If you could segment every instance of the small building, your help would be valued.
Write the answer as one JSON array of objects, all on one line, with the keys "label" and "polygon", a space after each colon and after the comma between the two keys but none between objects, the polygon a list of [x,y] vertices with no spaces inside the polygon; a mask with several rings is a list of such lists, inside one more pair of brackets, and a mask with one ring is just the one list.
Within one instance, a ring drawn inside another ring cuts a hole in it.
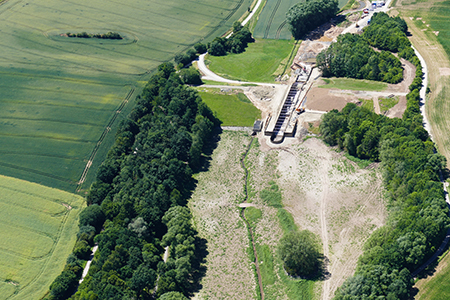
[{"label": "small building", "polygon": [[253,127],[253,131],[256,132],[261,132],[262,130],[263,125],[263,121],[259,120],[256,120]]}]

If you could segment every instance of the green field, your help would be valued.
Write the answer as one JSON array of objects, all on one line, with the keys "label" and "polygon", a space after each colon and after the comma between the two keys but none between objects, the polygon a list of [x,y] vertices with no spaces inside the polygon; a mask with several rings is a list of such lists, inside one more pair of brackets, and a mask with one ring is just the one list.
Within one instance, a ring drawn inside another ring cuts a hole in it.
[{"label": "green field", "polygon": [[323,88],[333,88],[347,90],[355,90],[376,91],[382,91],[386,89],[388,85],[387,83],[380,82],[367,80],[363,80],[347,78],[323,78],[323,80],[326,84],[318,87]]},{"label": "green field", "polygon": [[222,122],[222,126],[253,126],[254,120],[261,118],[261,112],[256,108],[253,105],[243,93],[233,94],[221,94],[217,91],[213,92],[209,91],[199,93],[204,102],[205,102]]},{"label": "green field", "polygon": [[[434,35],[443,47],[449,57],[450,57],[450,21],[449,17],[450,13],[450,0],[442,1],[412,1],[408,0],[406,1],[402,1],[402,5],[407,9],[411,9],[416,10],[417,8],[408,6],[411,4],[416,4],[422,2],[426,2],[427,6],[424,10],[423,8],[414,12],[408,12],[408,14],[415,18],[414,24],[428,35]],[[437,36],[433,31],[438,32]],[[422,19],[417,19],[419,17]]]},{"label": "green field", "polygon": [[421,280],[417,282],[416,287],[419,287],[419,292],[415,298],[415,299],[422,300],[432,299],[435,300],[445,300],[450,298],[450,283],[448,279],[450,275],[450,266],[449,264],[450,260],[450,256],[447,252],[440,262],[438,268],[437,266],[437,271],[434,276],[429,277]]},{"label": "green field", "polygon": [[[103,159],[112,142],[117,123],[130,112],[135,97],[141,92],[137,81],[146,81],[158,65],[171,59],[177,53],[183,52],[200,40],[207,41],[226,31],[234,21],[246,12],[251,0],[232,0],[219,2],[212,0],[188,1],[157,1],[132,0],[128,1],[84,0],[77,1],[37,0],[26,2],[18,0],[10,0],[0,5],[0,25],[2,29],[0,68],[0,174],[16,177],[69,191],[75,191],[89,160],[93,160],[91,169],[82,188],[88,188],[95,174],[96,168]],[[83,31],[94,33],[119,32],[124,40],[83,39],[60,36],[68,32],[77,33]]]},{"label": "green field", "polygon": [[0,176],[0,202],[1,206],[0,215],[0,255],[0,299],[40,299],[47,291],[54,278],[61,273],[66,259],[71,252],[76,239],[78,228],[77,220],[79,212],[84,205],[84,199],[80,196],[17,179],[4,176]]},{"label": "green field", "polygon": [[289,70],[291,56],[290,55],[294,48],[298,46],[293,40],[278,40],[256,39],[255,43],[250,43],[245,52],[238,54],[230,54],[226,56],[208,56],[209,68],[216,73],[227,78],[253,82],[274,82],[275,77],[283,74],[285,69]]},{"label": "green field", "polygon": [[293,0],[267,0],[267,1],[260,15],[259,16],[257,24],[253,33],[256,38],[280,39],[284,39],[288,40],[291,39],[292,35],[289,29],[289,26],[286,21],[286,14],[290,7],[300,2],[304,2],[305,1]]},{"label": "green field", "polygon": [[[271,39],[284,39],[288,40],[292,38],[292,35],[289,29],[289,25],[286,21],[286,14],[290,7],[300,2],[305,2],[305,0],[267,0],[265,5],[261,13],[258,18],[258,22],[257,23],[253,33],[254,37],[258,38]],[[347,2],[347,0],[339,0],[339,7],[342,8]]]}]

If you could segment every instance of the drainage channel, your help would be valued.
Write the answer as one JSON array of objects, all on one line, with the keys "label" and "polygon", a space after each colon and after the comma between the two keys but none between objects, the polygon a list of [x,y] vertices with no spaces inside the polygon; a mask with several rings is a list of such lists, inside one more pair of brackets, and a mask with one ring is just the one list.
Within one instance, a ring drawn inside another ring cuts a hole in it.
[{"label": "drainage channel", "polygon": [[[262,279],[259,267],[259,263],[256,249],[255,244],[253,232],[249,223],[245,217],[245,211],[246,207],[242,208],[241,216],[244,221],[245,222],[247,227],[250,234],[251,242],[254,254],[255,260],[254,262],[255,264],[258,280],[259,288],[260,290],[261,300],[264,300],[264,293],[262,283]],[[248,199],[248,171],[245,165],[245,158],[246,158],[248,154],[254,139],[254,137],[252,137],[250,142],[247,148],[245,153],[242,156],[241,161],[240,159],[241,166],[244,170],[245,174],[244,190],[245,196],[243,203],[246,203]]]}]

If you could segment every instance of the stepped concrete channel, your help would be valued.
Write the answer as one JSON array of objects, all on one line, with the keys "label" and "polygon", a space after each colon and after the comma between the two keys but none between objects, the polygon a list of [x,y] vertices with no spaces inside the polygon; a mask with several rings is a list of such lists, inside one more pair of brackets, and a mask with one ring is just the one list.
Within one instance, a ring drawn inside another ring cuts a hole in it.
[{"label": "stepped concrete channel", "polygon": [[294,137],[296,132],[298,115],[304,110],[304,105],[306,101],[306,95],[312,84],[312,80],[309,79],[316,77],[312,74],[317,72],[316,68],[306,68],[299,73],[293,76],[290,81],[291,81],[290,86],[275,116],[269,115],[266,120],[266,125],[263,133],[267,136],[271,136],[271,141],[274,143],[282,143],[285,137]]}]

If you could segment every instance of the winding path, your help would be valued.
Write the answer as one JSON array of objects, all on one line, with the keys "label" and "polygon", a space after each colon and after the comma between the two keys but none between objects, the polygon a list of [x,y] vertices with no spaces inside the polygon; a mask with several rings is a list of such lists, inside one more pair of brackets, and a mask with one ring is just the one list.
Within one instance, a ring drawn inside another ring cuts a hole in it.
[{"label": "winding path", "polygon": [[[431,140],[433,140],[433,137],[430,124],[427,118],[426,113],[425,103],[426,97],[426,88],[428,85],[428,70],[427,65],[425,61],[419,52],[413,47],[415,53],[421,62],[423,74],[423,85],[420,91],[420,110],[423,117],[423,124],[424,128],[430,136]],[[446,236],[442,243],[438,249],[433,255],[430,259],[417,269],[410,275],[415,278],[421,272],[436,260],[445,250],[450,239],[450,227],[447,231]],[[443,184],[443,188],[445,192],[445,196],[447,204],[450,205],[450,201],[446,186],[443,180],[442,174],[440,174],[440,179]]]}]

